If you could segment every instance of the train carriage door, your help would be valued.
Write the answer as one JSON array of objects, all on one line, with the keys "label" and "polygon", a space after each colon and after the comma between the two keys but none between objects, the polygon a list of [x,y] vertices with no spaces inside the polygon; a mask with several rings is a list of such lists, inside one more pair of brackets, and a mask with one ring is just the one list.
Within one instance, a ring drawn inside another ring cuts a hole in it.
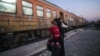
[{"label": "train carriage door", "polygon": [[64,17],[63,12],[60,12],[60,18],[64,19]]}]

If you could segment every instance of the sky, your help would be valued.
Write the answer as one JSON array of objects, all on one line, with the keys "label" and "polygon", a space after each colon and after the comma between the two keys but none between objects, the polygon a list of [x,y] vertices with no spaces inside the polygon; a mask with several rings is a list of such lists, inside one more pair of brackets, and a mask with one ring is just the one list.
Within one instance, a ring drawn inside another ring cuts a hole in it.
[{"label": "sky", "polygon": [[89,21],[93,21],[100,20],[100,0],[46,0],[52,3],[57,5],[65,10],[66,10],[75,14],[78,16],[79,16],[83,17]]}]

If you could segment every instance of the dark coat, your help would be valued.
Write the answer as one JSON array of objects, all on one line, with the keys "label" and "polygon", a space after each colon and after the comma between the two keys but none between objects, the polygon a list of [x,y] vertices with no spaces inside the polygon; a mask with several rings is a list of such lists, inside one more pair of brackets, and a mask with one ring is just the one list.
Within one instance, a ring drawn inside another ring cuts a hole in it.
[{"label": "dark coat", "polygon": [[64,29],[65,28],[61,27],[62,23],[60,20],[60,18],[57,18],[53,20],[56,21],[58,27],[59,27],[61,35],[60,33],[60,40],[61,48],[60,55],[58,56],[65,56],[64,43]]}]

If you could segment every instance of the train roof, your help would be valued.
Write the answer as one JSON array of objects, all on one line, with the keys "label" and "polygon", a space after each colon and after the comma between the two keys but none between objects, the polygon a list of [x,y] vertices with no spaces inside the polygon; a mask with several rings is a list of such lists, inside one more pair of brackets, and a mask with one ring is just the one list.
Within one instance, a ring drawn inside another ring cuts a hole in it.
[{"label": "train roof", "polygon": [[37,0],[40,1],[53,6],[58,8],[74,16],[78,16],[73,13],[66,10],[65,10],[57,5],[50,2],[46,0]]},{"label": "train roof", "polygon": [[65,10],[57,5],[50,2],[46,0],[37,0],[42,2],[50,5],[60,9],[64,11],[65,11]]}]

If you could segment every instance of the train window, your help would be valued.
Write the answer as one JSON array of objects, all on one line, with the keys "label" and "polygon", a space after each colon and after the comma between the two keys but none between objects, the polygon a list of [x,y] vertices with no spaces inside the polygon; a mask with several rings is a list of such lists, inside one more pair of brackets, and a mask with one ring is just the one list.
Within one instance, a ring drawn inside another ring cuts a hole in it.
[{"label": "train window", "polygon": [[23,11],[25,15],[32,15],[33,13],[31,12],[33,12],[31,8],[23,7]]},{"label": "train window", "polygon": [[69,20],[72,21],[73,21],[73,18],[71,16]]},{"label": "train window", "polygon": [[0,3],[0,11],[2,12],[15,13],[16,11],[16,0],[1,0]]},{"label": "train window", "polygon": [[23,13],[26,15],[33,15],[32,4],[28,2],[24,1],[22,1],[23,9]]},{"label": "train window", "polygon": [[16,0],[9,0],[11,1],[7,0],[1,0],[1,1],[9,3],[13,3],[16,4]]},{"label": "train window", "polygon": [[23,6],[30,7],[32,7],[32,4],[28,2],[24,1],[22,1]]},{"label": "train window", "polygon": [[53,11],[53,17],[56,18],[57,16],[57,12],[55,11]]},{"label": "train window", "polygon": [[51,10],[50,9],[46,9],[47,15],[47,17],[51,18]]},{"label": "train window", "polygon": [[43,7],[41,6],[37,6],[37,16],[42,17],[43,17]]}]

